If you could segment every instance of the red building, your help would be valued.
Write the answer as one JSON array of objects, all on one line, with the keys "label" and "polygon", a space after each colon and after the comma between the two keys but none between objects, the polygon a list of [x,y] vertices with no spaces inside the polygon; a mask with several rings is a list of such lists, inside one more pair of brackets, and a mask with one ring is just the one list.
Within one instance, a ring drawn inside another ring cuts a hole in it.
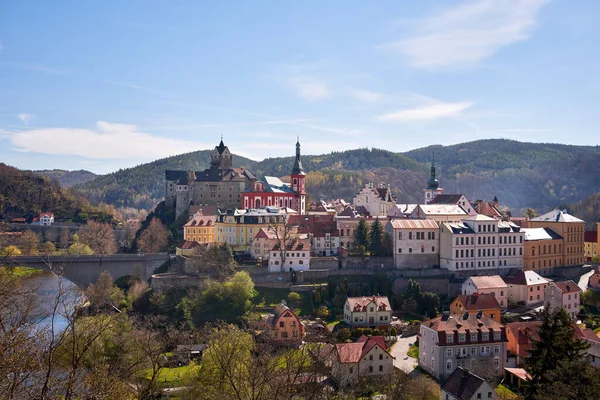
[{"label": "red building", "polygon": [[258,181],[254,182],[251,188],[242,193],[242,208],[246,209],[253,208],[262,208],[270,206],[276,206],[282,208],[289,208],[298,212],[298,214],[306,214],[306,208],[305,197],[306,199],[305,183],[306,175],[302,167],[300,151],[300,143],[296,142],[296,155],[295,160],[290,177],[290,183],[285,183],[276,177],[265,176],[263,181]]}]

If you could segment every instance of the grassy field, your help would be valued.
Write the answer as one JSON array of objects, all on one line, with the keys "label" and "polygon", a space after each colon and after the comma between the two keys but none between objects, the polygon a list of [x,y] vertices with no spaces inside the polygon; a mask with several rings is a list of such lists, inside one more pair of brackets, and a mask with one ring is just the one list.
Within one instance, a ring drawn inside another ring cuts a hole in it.
[{"label": "grassy field", "polygon": [[[168,388],[175,387],[179,387],[183,385],[186,378],[191,376],[199,367],[192,362],[189,365],[180,367],[172,368],[164,368],[160,370],[158,375],[156,379],[163,387]],[[144,372],[144,377],[149,380],[151,376],[151,369]]]},{"label": "grassy field", "polygon": [[13,276],[14,277],[25,277],[44,272],[43,270],[27,267],[20,266],[16,266],[14,267],[5,267],[5,269],[9,275]]}]

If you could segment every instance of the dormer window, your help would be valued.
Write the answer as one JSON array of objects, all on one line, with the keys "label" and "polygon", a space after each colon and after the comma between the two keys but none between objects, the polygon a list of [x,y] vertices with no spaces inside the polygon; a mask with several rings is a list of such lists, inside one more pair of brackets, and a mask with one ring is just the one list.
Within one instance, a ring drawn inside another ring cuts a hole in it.
[{"label": "dormer window", "polygon": [[477,333],[475,332],[470,334],[470,338],[471,342],[477,342]]},{"label": "dormer window", "polygon": [[487,332],[482,332],[482,341],[488,341],[489,339],[489,333]]},{"label": "dormer window", "polygon": [[449,343],[453,343],[454,341],[454,335],[452,334],[446,334],[446,342]]},{"label": "dormer window", "polygon": [[466,340],[466,334],[464,333],[460,333],[459,336],[459,342],[464,343]]},{"label": "dormer window", "polygon": [[501,333],[499,332],[494,332],[494,339],[495,341],[499,341],[501,338]]}]

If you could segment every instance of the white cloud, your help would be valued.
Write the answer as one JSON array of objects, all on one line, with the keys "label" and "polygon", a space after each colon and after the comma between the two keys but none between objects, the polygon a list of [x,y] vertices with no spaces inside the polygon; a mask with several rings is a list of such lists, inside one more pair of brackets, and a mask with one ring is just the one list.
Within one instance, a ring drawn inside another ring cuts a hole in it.
[{"label": "white cloud", "polygon": [[99,121],[94,129],[60,128],[50,128],[36,129],[8,132],[3,132],[8,138],[17,151],[57,155],[79,156],[91,159],[126,159],[137,158],[150,160],[211,147],[206,144],[175,139],[153,136],[139,131],[137,126]]},{"label": "white cloud", "polygon": [[471,107],[475,103],[469,102],[453,102],[443,103],[440,102],[436,103],[409,109],[405,109],[377,116],[376,120],[380,122],[397,122],[426,121],[444,118],[452,118],[459,117],[462,113],[462,112]]},{"label": "white cloud", "polygon": [[477,0],[464,2],[454,8],[447,8],[436,15],[415,23],[415,28],[410,37],[396,42],[385,44],[383,48],[400,52],[408,58],[413,66],[432,69],[454,67],[462,68],[472,66],[495,53],[502,47],[528,39],[536,25],[536,19],[542,8],[549,0]]},{"label": "white cloud", "polygon": [[356,100],[366,103],[377,103],[381,101],[385,96],[381,93],[365,90],[353,88],[349,88],[348,91],[349,95]]},{"label": "white cloud", "polygon": [[17,115],[17,118],[21,120],[25,125],[28,125],[31,120],[35,118],[35,115],[26,113],[22,113]]},{"label": "white cloud", "polygon": [[330,88],[326,84],[314,77],[306,75],[299,75],[285,79],[287,85],[294,89],[299,97],[312,101],[319,100],[331,97],[331,93]]}]

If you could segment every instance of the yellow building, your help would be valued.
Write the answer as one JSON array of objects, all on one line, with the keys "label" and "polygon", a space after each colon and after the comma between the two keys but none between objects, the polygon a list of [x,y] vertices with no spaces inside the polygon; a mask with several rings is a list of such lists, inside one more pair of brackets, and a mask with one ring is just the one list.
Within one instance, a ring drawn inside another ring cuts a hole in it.
[{"label": "yellow building", "polygon": [[296,214],[295,210],[287,209],[282,209],[275,207],[267,207],[263,209],[257,209],[237,210],[224,214],[218,215],[215,225],[216,242],[220,244],[228,243],[236,253],[250,253],[250,247],[255,236],[262,229],[268,230],[271,227],[283,228],[290,214]]},{"label": "yellow building", "polygon": [[597,231],[585,231],[584,238],[584,253],[585,261],[591,262],[598,254],[598,236]]},{"label": "yellow building", "polygon": [[206,244],[215,242],[215,225],[217,217],[213,215],[207,216],[197,212],[184,226],[184,241],[196,242],[202,244]]},{"label": "yellow building", "polygon": [[563,238],[562,255],[562,266],[582,265],[584,261],[584,221],[562,211],[556,209],[541,216],[522,222],[522,228],[548,228]]}]

